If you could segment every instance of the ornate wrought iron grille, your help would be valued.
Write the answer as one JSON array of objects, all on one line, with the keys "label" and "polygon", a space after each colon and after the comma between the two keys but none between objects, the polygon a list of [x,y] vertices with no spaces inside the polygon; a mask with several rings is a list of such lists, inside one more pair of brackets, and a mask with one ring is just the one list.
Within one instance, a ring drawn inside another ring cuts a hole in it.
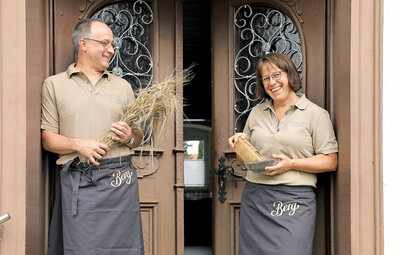
[{"label": "ornate wrought iron grille", "polygon": [[235,99],[234,104],[235,116],[234,127],[235,133],[243,130],[248,115],[253,107],[265,101],[256,96],[256,89],[255,68],[258,60],[265,54],[271,52],[280,52],[285,54],[290,57],[296,66],[302,79],[302,56],[300,36],[294,23],[287,15],[276,9],[265,7],[247,5],[243,5],[235,9],[234,18],[234,36],[235,44],[234,73]]},{"label": "ornate wrought iron grille", "polygon": [[150,50],[153,16],[153,12],[149,4],[141,0],[135,1],[127,1],[109,5],[96,12],[92,17],[99,19],[106,23],[111,29],[114,35],[115,49],[115,53],[110,62],[109,71],[115,75],[126,79],[131,85],[134,91],[148,87],[151,83],[153,79],[153,58]]}]

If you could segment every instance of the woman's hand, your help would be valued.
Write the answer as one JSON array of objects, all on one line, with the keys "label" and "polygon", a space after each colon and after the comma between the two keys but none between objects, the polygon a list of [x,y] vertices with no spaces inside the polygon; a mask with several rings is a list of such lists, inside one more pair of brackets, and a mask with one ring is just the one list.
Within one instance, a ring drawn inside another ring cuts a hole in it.
[{"label": "woman's hand", "polygon": [[271,176],[281,174],[293,168],[292,167],[293,160],[288,157],[284,155],[280,155],[272,154],[272,158],[279,159],[279,162],[275,165],[270,167],[266,167],[265,170],[270,171],[263,174]]},{"label": "woman's hand", "polygon": [[248,136],[244,133],[236,133],[236,134],[229,138],[228,141],[229,145],[233,148],[234,148],[234,143],[238,141],[239,138],[246,139],[247,137]]},{"label": "woman's hand", "polygon": [[335,171],[337,167],[337,153],[332,153],[328,154],[318,154],[314,156],[308,158],[296,159],[292,159],[284,155],[279,155],[273,154],[272,157],[280,160],[278,164],[270,167],[266,167],[265,170],[270,171],[269,173],[265,173],[265,175],[273,176],[274,175],[281,174],[289,170],[296,170],[311,173],[319,173],[331,171]]}]

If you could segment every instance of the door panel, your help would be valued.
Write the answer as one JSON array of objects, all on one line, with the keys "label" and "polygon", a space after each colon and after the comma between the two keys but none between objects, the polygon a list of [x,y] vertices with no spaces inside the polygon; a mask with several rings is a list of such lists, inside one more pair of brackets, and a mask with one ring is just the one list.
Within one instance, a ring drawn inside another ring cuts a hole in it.
[{"label": "door panel", "polygon": [[[150,148],[145,145],[143,151],[136,149],[133,159],[133,163],[137,169],[137,173],[139,180],[139,187],[145,249],[145,255],[156,254],[168,255],[183,254],[183,139],[183,125],[181,116],[176,116],[176,122],[170,122],[166,132],[162,137],[155,136],[155,146],[153,150],[153,156],[149,155]],[[176,54],[177,48],[179,49],[179,40],[175,40],[176,24],[175,8],[181,8],[172,0],[148,2],[153,12],[152,16],[153,20],[149,31],[149,47],[153,60],[153,80],[161,81],[175,70],[182,70],[181,54]],[[114,0],[101,0],[95,1],[83,0],[54,0],[54,67],[55,73],[63,72],[74,60],[74,56],[71,39],[71,33],[74,26],[80,19],[89,18],[99,10],[109,5],[121,2]],[[182,85],[178,84],[177,93],[182,93]],[[139,1],[124,1],[128,3],[144,4]],[[145,6],[137,6],[143,8]]]},{"label": "door panel", "polygon": [[[325,39],[326,23],[325,18],[326,8],[325,1],[314,0],[292,1],[238,1],[216,0],[212,2],[212,44],[213,120],[212,124],[213,130],[213,164],[217,171],[225,172],[226,181],[224,185],[222,176],[214,176],[213,185],[213,252],[218,255],[229,254],[238,254],[238,235],[241,195],[244,185],[245,168],[237,161],[236,155],[228,146],[227,139],[234,134],[236,127],[240,132],[242,127],[234,121],[239,117],[233,106],[237,106],[237,94],[235,86],[237,60],[238,46],[240,42],[238,33],[235,29],[234,19],[235,11],[241,6],[248,4],[254,9],[261,7],[273,8],[287,15],[296,27],[299,35],[302,66],[300,67],[303,81],[303,90],[308,98],[322,107],[326,107],[325,98]],[[329,176],[321,175],[318,182],[317,199],[318,206],[316,231],[314,245],[314,254],[327,254],[327,239],[328,233],[327,211],[329,183]],[[254,69],[254,64],[249,64],[249,69]],[[266,32],[264,39],[269,36]],[[246,14],[251,15],[250,10]]]}]

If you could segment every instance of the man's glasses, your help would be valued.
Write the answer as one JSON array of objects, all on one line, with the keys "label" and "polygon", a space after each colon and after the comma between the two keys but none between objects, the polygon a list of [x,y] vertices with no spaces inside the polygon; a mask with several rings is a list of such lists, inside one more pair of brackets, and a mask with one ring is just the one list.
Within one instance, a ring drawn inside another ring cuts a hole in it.
[{"label": "man's glasses", "polygon": [[90,38],[82,38],[85,40],[89,40],[102,44],[104,49],[107,49],[111,47],[115,48],[115,46],[114,42],[112,42],[102,41]]},{"label": "man's glasses", "polygon": [[262,78],[261,79],[262,83],[265,85],[269,85],[270,83],[271,78],[275,80],[276,81],[280,80],[282,75],[282,72],[280,71],[278,71],[273,73],[272,72],[271,76],[266,76]]}]

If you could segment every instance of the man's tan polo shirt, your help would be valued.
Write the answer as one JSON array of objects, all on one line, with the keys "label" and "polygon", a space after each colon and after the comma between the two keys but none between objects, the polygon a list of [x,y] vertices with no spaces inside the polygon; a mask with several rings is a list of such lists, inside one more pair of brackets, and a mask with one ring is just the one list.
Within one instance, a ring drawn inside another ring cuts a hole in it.
[{"label": "man's tan polo shirt", "polygon": [[[271,100],[258,105],[253,108],[248,118],[243,132],[247,134],[249,140],[258,150],[263,155],[268,158],[273,154],[279,154],[288,156],[290,158],[306,158],[311,157],[317,154],[328,154],[338,152],[338,147],[334,132],[328,112],[324,109],[311,102],[302,94],[297,103],[289,107],[287,111],[279,122],[275,113]],[[316,186],[317,178],[315,174],[294,170],[290,170],[280,175],[269,176],[248,171],[246,176],[246,180],[257,183],[276,185],[275,184]]]},{"label": "man's tan polo shirt", "polygon": [[[99,141],[110,128],[113,122],[119,121],[125,111],[127,106],[135,100],[133,91],[129,83],[123,79],[113,75],[109,72],[105,71],[100,79],[94,87],[85,74],[75,69],[75,64],[71,64],[65,72],[49,77],[44,82],[42,88],[42,104],[41,129],[47,130],[68,137],[93,139]],[[130,154],[132,153],[127,146],[120,144],[116,144],[110,148],[110,151],[106,153],[105,158],[117,157]],[[81,154],[76,152],[69,154],[63,155],[57,160],[57,164],[63,164]]]}]

